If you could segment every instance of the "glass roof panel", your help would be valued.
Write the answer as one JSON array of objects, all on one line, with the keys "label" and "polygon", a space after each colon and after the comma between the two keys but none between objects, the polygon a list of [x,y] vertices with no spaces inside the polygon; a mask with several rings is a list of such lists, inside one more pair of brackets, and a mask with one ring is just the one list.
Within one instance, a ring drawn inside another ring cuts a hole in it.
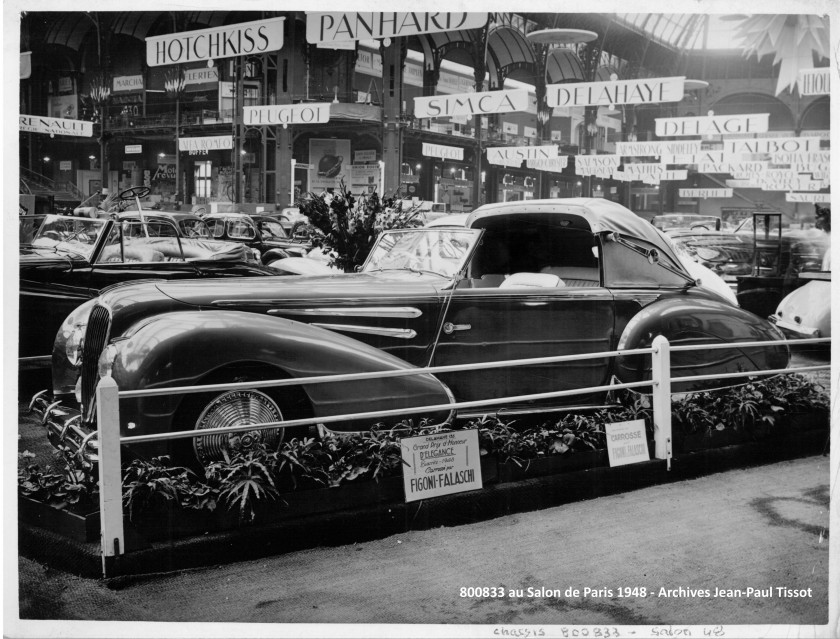
[{"label": "glass roof panel", "polygon": [[710,14],[640,14],[620,13],[615,15],[616,21],[661,44],[676,49],[723,49],[736,47],[735,30],[738,24],[737,16]]}]

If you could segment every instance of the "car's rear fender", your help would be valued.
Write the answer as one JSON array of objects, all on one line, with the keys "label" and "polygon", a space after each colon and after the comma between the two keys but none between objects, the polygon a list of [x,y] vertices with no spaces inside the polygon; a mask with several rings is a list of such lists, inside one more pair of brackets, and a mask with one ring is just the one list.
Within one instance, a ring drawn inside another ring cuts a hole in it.
[{"label": "car's rear fender", "polygon": [[[657,335],[664,335],[672,346],[680,345],[733,343],[733,348],[697,350],[671,353],[671,377],[729,373],[786,368],[790,355],[787,345],[769,345],[765,347],[738,347],[737,342],[771,341],[784,339],[783,334],[769,322],[749,312],[718,300],[676,297],[658,301],[644,308],[628,322],[619,340],[618,350],[626,350],[649,347]],[[616,375],[622,383],[651,379],[651,356],[628,355],[617,358]],[[672,385],[674,390],[682,392],[703,388],[737,383],[744,380],[705,381]]]},{"label": "car's rear fender", "polygon": [[[339,334],[288,319],[235,311],[184,311],[164,314],[142,322],[115,343],[117,352],[111,364],[112,375],[122,390],[199,385],[208,380],[218,384],[218,370],[258,365],[262,371],[272,369],[278,372],[277,379],[409,369],[413,366],[376,348]],[[424,374],[389,378],[309,384],[300,387],[310,401],[313,416],[318,417],[451,403],[449,389],[432,375]],[[184,397],[174,395],[122,400],[121,419],[124,426],[133,421],[134,427],[124,433],[134,435],[171,430],[172,419]],[[358,430],[379,421],[394,422],[396,418],[330,425],[333,430]],[[449,418],[448,410],[431,415],[437,422]]]}]

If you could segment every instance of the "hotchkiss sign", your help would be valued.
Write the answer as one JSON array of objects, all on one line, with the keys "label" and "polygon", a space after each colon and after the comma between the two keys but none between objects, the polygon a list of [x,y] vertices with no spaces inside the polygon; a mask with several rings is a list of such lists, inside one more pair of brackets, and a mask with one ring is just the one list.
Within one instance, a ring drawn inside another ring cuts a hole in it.
[{"label": "hotchkiss sign", "polygon": [[488,13],[427,13],[405,12],[360,13],[346,12],[307,12],[306,40],[311,44],[353,41],[363,39],[374,39],[400,37],[423,34],[485,27],[488,17]]},{"label": "hotchkiss sign", "polygon": [[196,30],[146,38],[147,48],[147,65],[156,66],[247,55],[253,55],[283,49],[283,28],[284,16],[270,19],[206,29]]},{"label": "hotchkiss sign", "polygon": [[413,98],[415,106],[414,113],[416,118],[450,117],[457,115],[480,115],[519,111],[527,111],[529,98],[527,89],[516,89],[449,95],[443,95]]},{"label": "hotchkiss sign", "polygon": [[42,133],[57,135],[65,135],[79,137],[92,137],[93,133],[93,124],[89,121],[41,116],[25,115],[19,115],[19,131]]}]

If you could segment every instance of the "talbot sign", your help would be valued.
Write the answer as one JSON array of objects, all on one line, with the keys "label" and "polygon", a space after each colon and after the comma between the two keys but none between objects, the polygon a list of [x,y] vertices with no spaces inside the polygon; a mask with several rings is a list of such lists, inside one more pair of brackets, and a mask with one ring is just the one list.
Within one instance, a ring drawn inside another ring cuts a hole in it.
[{"label": "talbot sign", "polygon": [[449,159],[461,161],[463,160],[464,150],[463,148],[427,143],[422,143],[422,155],[426,157],[435,157],[445,159]]},{"label": "talbot sign", "polygon": [[243,120],[245,125],[275,125],[325,123],[330,120],[330,103],[312,103],[243,107]]},{"label": "talbot sign", "polygon": [[269,19],[198,30],[182,32],[146,38],[148,67],[248,55],[255,55],[283,49],[283,28],[284,16]]},{"label": "talbot sign", "polygon": [[553,84],[547,86],[547,104],[551,107],[569,107],[606,106],[620,104],[644,104],[681,101],[684,94],[684,77],[663,78],[566,84]]},{"label": "talbot sign", "polygon": [[450,117],[461,115],[483,115],[528,110],[529,95],[527,89],[517,89],[450,95],[443,95],[414,98],[414,116],[420,118]]},{"label": "talbot sign", "polygon": [[364,13],[344,12],[307,12],[306,39],[309,44],[344,42],[357,40],[402,37],[422,34],[480,28],[486,25],[488,18],[488,13],[463,13],[375,12]]},{"label": "talbot sign", "polygon": [[179,138],[179,151],[186,151],[191,152],[217,150],[228,150],[233,148],[233,142],[232,135],[224,135],[220,136],[192,137],[183,137]]},{"label": "talbot sign", "polygon": [[657,136],[666,137],[756,133],[768,132],[769,126],[769,113],[723,116],[662,118],[656,118],[655,132]]},{"label": "talbot sign", "polygon": [[54,135],[65,135],[79,137],[92,137],[93,133],[93,122],[71,119],[41,116],[25,115],[19,115],[19,131],[42,133]]}]

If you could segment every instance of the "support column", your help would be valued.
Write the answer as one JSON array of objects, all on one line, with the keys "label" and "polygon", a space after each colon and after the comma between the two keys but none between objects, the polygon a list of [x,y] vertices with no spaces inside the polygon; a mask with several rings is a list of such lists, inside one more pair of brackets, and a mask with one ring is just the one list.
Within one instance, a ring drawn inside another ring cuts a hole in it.
[{"label": "support column", "polygon": [[403,39],[397,37],[386,47],[383,42],[380,46],[382,60],[383,116],[382,157],[384,164],[384,175],[383,194],[393,194],[398,190],[401,184],[400,179],[400,170],[402,159],[402,128],[400,120],[400,115],[402,103],[403,53],[405,46]]},{"label": "support column", "polygon": [[[293,155],[293,126],[284,127],[278,126],[276,130],[275,161],[275,207],[280,208],[294,204],[292,159]],[[284,46],[278,55],[276,87],[278,104],[293,104],[293,95],[294,73],[298,58],[295,37],[294,18],[285,20],[284,29]]]}]

